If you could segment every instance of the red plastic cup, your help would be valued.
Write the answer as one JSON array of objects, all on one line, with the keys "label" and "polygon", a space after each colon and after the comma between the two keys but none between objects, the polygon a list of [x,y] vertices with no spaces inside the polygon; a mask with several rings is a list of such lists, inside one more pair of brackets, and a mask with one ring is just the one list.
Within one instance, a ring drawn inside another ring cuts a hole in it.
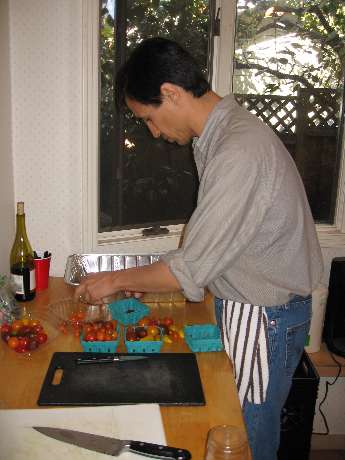
[{"label": "red plastic cup", "polygon": [[[36,288],[37,292],[48,288],[50,266],[51,256],[47,257],[43,257],[43,252],[42,254],[42,258],[34,258],[35,272]],[[40,257],[41,254],[38,251],[37,253]]]}]

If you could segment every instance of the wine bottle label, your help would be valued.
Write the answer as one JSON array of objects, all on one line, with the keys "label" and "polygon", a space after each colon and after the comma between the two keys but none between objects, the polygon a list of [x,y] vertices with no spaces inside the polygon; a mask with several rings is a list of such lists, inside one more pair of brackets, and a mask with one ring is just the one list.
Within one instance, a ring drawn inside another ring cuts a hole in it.
[{"label": "wine bottle label", "polygon": [[[15,294],[24,294],[24,284],[23,275],[19,275],[11,273],[11,280]],[[30,273],[30,291],[33,291],[36,287],[35,274],[35,270],[31,270]]]}]

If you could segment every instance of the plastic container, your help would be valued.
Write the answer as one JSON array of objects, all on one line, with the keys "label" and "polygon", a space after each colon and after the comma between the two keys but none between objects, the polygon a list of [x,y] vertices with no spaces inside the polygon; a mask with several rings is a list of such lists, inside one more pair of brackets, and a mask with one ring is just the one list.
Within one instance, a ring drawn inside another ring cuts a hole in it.
[{"label": "plastic container", "polygon": [[205,460],[249,460],[249,449],[245,431],[235,426],[227,425],[220,425],[211,428],[208,434],[206,450],[205,456]]},{"label": "plastic container", "polygon": [[108,353],[115,353],[117,349],[119,343],[120,335],[120,330],[118,326],[117,329],[118,335],[116,340],[106,341],[84,341],[82,337],[80,338],[80,342],[82,346],[84,352]]},{"label": "plastic container", "polygon": [[50,321],[59,331],[63,325],[66,329],[66,332],[73,332],[76,326],[82,326],[85,322],[104,321],[111,320],[111,313],[106,305],[91,305],[79,302],[74,302],[73,298],[66,298],[51,304],[49,304],[47,309]]},{"label": "plastic container", "polygon": [[129,298],[113,302],[107,306],[111,314],[112,318],[117,320],[124,325],[128,325],[137,323],[140,319],[149,314],[150,311],[149,307],[134,298]]},{"label": "plastic container", "polygon": [[128,353],[159,353],[161,349],[163,344],[162,337],[162,331],[159,327],[160,333],[159,340],[149,341],[145,340],[129,341],[126,339],[127,335],[127,328],[125,328],[125,345]]},{"label": "plastic container", "polygon": [[224,349],[221,338],[219,329],[217,325],[211,324],[204,324],[202,325],[198,325],[184,326],[185,340],[190,349],[194,352],[206,352],[221,351]]}]

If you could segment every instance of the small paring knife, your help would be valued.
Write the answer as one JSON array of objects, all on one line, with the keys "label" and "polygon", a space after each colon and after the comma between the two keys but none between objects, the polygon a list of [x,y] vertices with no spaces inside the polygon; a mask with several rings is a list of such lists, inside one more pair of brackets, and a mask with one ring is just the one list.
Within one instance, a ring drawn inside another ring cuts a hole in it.
[{"label": "small paring knife", "polygon": [[77,365],[86,364],[101,364],[114,363],[132,361],[140,360],[149,358],[147,357],[149,356],[135,355],[108,355],[110,356],[102,357],[98,357],[78,358],[76,359],[76,363]]},{"label": "small paring knife", "polygon": [[114,456],[118,456],[125,452],[132,452],[144,456],[159,459],[188,460],[193,458],[188,450],[138,441],[128,440],[124,440],[66,429],[46,427],[37,427],[36,425],[35,430],[47,436],[69,444],[96,452]]}]

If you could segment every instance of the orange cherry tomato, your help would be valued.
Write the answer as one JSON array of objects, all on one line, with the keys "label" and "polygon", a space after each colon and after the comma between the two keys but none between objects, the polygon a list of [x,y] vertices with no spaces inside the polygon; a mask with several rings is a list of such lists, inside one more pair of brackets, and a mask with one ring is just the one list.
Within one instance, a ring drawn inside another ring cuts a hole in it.
[{"label": "orange cherry tomato", "polygon": [[96,340],[99,341],[104,341],[105,339],[105,331],[101,331],[100,329],[98,330],[97,331],[96,336]]},{"label": "orange cherry tomato", "polygon": [[145,316],[139,320],[138,323],[139,326],[148,326],[150,322],[150,318],[147,316]]},{"label": "orange cherry tomato", "polygon": [[10,337],[7,342],[7,345],[12,349],[16,349],[19,345],[19,339],[15,337]]},{"label": "orange cherry tomato", "polygon": [[155,337],[159,335],[160,333],[160,329],[156,326],[148,326],[147,329],[147,334],[152,336]]}]

